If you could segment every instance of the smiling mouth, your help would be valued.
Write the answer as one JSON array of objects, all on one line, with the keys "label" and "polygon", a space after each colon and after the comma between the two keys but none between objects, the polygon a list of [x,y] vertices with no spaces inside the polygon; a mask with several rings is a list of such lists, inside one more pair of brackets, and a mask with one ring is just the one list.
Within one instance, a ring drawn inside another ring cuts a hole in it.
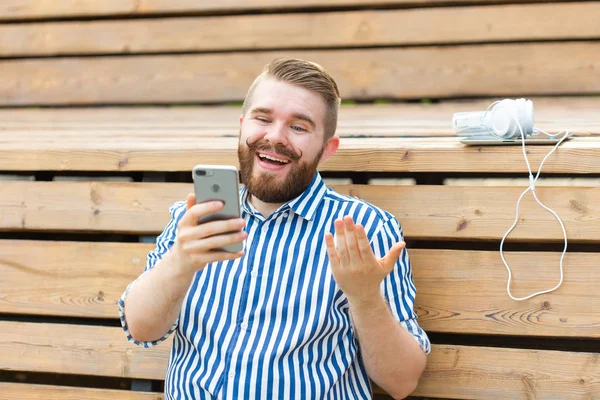
[{"label": "smiling mouth", "polygon": [[288,160],[284,159],[258,152],[257,154],[259,159],[265,163],[268,164],[276,166],[283,166],[288,164],[291,162]]}]

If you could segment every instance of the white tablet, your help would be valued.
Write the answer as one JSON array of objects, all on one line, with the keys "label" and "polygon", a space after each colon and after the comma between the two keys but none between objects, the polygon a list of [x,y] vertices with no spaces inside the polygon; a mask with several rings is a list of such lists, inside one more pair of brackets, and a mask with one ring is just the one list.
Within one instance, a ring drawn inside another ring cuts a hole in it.
[{"label": "white tablet", "polygon": [[[508,139],[490,135],[475,135],[461,139],[461,143],[469,145],[522,145],[522,138],[514,138]],[[530,137],[525,139],[525,145],[535,144],[536,145],[540,144],[543,145],[554,145],[563,137],[541,137]],[[570,139],[569,136],[565,141]]]}]

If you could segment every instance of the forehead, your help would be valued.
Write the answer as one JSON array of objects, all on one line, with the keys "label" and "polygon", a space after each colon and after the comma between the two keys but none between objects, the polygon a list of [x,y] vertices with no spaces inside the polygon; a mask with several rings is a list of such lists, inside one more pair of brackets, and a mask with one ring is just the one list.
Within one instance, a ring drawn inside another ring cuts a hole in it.
[{"label": "forehead", "polygon": [[319,94],[312,92],[307,89],[274,79],[274,78],[267,77],[260,80],[256,86],[251,101],[250,112],[256,108],[267,108],[273,110],[273,113],[282,117],[290,116],[300,113],[309,116],[318,125],[323,126],[326,104],[324,100]]}]

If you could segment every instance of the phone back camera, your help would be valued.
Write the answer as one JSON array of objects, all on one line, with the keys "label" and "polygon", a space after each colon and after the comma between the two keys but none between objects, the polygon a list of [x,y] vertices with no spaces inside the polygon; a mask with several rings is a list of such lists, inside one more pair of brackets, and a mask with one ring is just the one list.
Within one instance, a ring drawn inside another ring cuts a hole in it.
[{"label": "phone back camera", "polygon": [[211,186],[213,192],[215,192],[215,193],[220,191],[220,185],[216,184],[213,184],[212,187]]},{"label": "phone back camera", "polygon": [[197,170],[196,173],[199,176],[206,176],[206,171],[204,170]]}]

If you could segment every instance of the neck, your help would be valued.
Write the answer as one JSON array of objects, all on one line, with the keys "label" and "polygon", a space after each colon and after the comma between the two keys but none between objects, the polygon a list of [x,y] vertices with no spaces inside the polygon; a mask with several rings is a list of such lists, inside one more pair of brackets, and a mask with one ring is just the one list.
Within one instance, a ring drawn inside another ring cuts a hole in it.
[{"label": "neck", "polygon": [[249,200],[250,204],[266,218],[267,218],[275,211],[285,203],[267,203],[262,201],[254,196],[249,195]]}]

